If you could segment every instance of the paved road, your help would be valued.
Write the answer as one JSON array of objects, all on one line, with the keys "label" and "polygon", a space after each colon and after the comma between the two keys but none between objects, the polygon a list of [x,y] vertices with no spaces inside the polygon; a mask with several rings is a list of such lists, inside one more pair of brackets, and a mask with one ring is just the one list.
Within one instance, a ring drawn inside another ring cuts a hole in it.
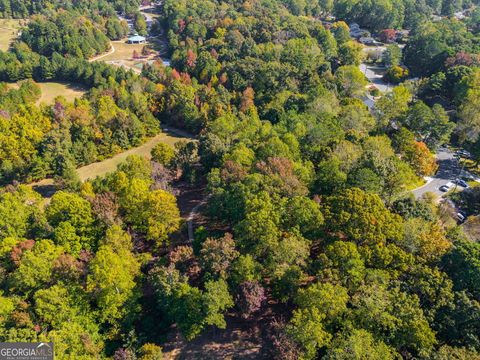
[{"label": "paved road", "polygon": [[392,86],[383,80],[383,74],[385,73],[385,69],[377,66],[372,66],[362,63],[359,67],[360,69],[365,75],[369,82],[374,85],[382,92],[387,92],[391,91]]},{"label": "paved road", "polygon": [[453,152],[449,150],[439,150],[437,154],[437,160],[439,165],[439,169],[437,173],[428,183],[421,187],[413,191],[416,198],[421,198],[426,192],[431,192],[439,196],[446,194],[438,189],[460,175],[461,169],[458,160],[454,156]]}]

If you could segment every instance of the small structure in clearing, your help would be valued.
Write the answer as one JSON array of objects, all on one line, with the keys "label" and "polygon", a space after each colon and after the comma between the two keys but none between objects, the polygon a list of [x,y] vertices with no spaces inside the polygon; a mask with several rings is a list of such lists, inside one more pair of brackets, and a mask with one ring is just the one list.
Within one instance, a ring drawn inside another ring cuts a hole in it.
[{"label": "small structure in clearing", "polygon": [[130,37],[129,37],[127,41],[127,43],[132,44],[142,44],[146,43],[146,38],[142,36],[138,35],[134,35]]}]

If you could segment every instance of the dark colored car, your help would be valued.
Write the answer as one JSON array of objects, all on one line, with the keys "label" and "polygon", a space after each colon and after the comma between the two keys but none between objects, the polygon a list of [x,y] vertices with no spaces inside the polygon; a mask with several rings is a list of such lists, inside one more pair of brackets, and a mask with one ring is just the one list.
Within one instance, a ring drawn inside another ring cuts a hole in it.
[{"label": "dark colored car", "polygon": [[453,182],[456,184],[465,188],[468,188],[469,186],[466,181],[465,181],[461,179],[457,179]]}]

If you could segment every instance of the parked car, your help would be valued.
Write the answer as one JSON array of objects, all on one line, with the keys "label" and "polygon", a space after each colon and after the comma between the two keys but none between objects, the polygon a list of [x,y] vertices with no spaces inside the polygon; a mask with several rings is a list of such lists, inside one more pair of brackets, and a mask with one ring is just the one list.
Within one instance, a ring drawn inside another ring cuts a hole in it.
[{"label": "parked car", "polygon": [[470,159],[472,157],[471,153],[463,149],[456,151],[456,154],[462,157]]},{"label": "parked car", "polygon": [[467,182],[462,179],[458,179],[454,180],[454,183],[465,188],[469,188],[469,186]]},{"label": "parked car", "polygon": [[443,185],[438,189],[443,192],[448,192],[450,189],[450,187],[446,185]]},{"label": "parked car", "polygon": [[458,213],[456,215],[458,220],[463,223],[466,219],[467,215],[466,213],[462,211],[458,211]]}]

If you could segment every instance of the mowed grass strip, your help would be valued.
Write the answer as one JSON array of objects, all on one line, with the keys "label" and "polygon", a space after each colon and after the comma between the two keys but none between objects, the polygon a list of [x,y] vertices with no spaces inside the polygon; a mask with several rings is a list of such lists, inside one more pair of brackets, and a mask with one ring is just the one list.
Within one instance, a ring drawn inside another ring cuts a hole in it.
[{"label": "mowed grass strip", "polygon": [[133,60],[133,54],[134,50],[141,56],[142,49],[146,44],[128,44],[124,41],[113,41],[112,44],[114,46],[115,50],[113,53],[98,60],[99,61],[112,61],[129,60]]},{"label": "mowed grass strip", "polygon": [[[179,130],[178,136],[176,135],[176,131],[168,131],[168,133],[162,133],[150,139],[143,144],[137,147],[118,154],[110,158],[78,168],[77,169],[77,174],[82,182],[106,175],[116,170],[118,165],[131,155],[136,155],[151,159],[151,150],[157,143],[165,143],[173,147],[175,143],[182,140],[187,141],[197,141],[186,136],[189,135]],[[52,178],[47,178],[27,185],[30,186],[44,197],[47,204],[52,196],[58,191],[54,181]]]},{"label": "mowed grass strip", "polygon": [[13,40],[17,38],[19,30],[21,27],[21,23],[25,22],[25,20],[13,19],[0,19],[0,51],[7,51],[9,48]]},{"label": "mowed grass strip", "polygon": [[41,83],[37,83],[41,89],[41,96],[37,103],[37,104],[44,103],[48,105],[51,105],[57,96],[61,96],[65,97],[67,101],[71,102],[80,97],[88,90],[81,85],[73,83],[61,82],[43,82]]},{"label": "mowed grass strip", "polygon": [[159,143],[165,143],[173,147],[175,143],[181,140],[192,141],[191,139],[174,135],[174,134],[161,133],[139,146],[116,155],[108,159],[78,168],[77,173],[81,181],[83,182],[87,180],[93,179],[99,176],[104,176],[116,170],[118,165],[131,155],[137,155],[148,159],[152,158],[150,153],[153,147]]}]

